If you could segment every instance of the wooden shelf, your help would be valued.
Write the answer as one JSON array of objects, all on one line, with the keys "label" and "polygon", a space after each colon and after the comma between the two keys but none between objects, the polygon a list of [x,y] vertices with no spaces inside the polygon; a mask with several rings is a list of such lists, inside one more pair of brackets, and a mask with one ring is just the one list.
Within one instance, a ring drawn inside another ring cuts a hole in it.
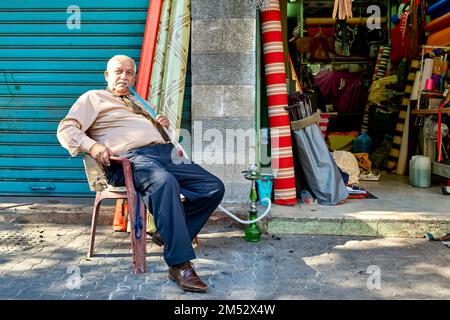
[{"label": "wooden shelf", "polygon": [[[436,114],[438,113],[438,109],[422,109],[418,110],[412,110],[412,114],[419,115],[429,115]],[[442,110],[441,108],[441,113],[450,114],[450,108],[443,108]]]}]

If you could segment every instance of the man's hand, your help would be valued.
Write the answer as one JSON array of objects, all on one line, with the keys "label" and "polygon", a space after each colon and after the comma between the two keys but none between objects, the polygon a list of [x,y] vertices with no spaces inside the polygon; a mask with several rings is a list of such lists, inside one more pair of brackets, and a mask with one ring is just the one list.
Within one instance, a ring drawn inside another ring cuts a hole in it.
[{"label": "man's hand", "polygon": [[167,116],[160,114],[158,114],[156,118],[156,121],[162,125],[163,126],[167,128],[169,128],[170,124],[169,119],[168,120]]},{"label": "man's hand", "polygon": [[92,158],[93,158],[100,164],[104,166],[110,166],[110,161],[109,157],[114,155],[114,154],[110,149],[99,143],[95,143],[91,148],[89,152]]}]

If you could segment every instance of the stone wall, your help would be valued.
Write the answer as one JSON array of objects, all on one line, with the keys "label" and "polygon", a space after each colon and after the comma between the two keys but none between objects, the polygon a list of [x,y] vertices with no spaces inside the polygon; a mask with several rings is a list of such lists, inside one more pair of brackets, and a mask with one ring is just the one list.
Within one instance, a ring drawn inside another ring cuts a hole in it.
[{"label": "stone wall", "polygon": [[[226,186],[225,203],[239,203],[246,202],[248,195],[250,183],[242,177],[241,171],[248,167],[254,156],[254,148],[250,147],[248,139],[246,145],[234,148],[226,147],[227,132],[229,137],[235,129],[251,130],[254,135],[255,119],[255,19],[256,8],[248,1],[240,0],[192,0],[192,34],[191,38],[192,62],[192,100],[193,160],[199,162],[203,157],[201,166],[221,178]],[[225,163],[217,163],[211,164],[211,157],[202,150],[213,142],[224,145],[223,155],[219,155],[216,159],[223,158]],[[217,129],[222,133],[223,141],[209,139],[205,132],[209,129]],[[245,161],[238,161],[238,156],[242,156],[245,151],[246,157]]]}]

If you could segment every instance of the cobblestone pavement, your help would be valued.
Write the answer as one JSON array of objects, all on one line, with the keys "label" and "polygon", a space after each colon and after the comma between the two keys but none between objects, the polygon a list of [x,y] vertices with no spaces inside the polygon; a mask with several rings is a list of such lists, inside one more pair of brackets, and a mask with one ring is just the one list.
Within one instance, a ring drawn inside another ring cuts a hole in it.
[{"label": "cobblestone pavement", "polygon": [[440,242],[434,242],[422,239],[366,238],[327,236],[287,236],[265,235],[259,243],[249,243],[242,239],[242,229],[205,229],[200,236],[200,246],[195,249],[198,257],[194,262],[199,275],[211,286],[207,294],[183,292],[167,276],[167,267],[162,258],[162,249],[148,243],[148,274],[131,275],[130,243],[127,234],[113,232],[110,227],[102,227],[98,230],[95,255],[91,260],[86,258],[89,239],[89,228],[82,226],[62,225],[7,224],[0,226],[0,299],[190,299],[405,299],[450,299],[450,260],[449,249]]}]

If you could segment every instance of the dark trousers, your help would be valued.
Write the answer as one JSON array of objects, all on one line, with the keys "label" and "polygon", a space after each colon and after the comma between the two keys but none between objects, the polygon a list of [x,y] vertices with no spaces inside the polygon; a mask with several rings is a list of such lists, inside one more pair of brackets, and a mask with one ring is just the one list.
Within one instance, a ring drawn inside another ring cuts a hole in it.
[{"label": "dark trousers", "polygon": [[[181,161],[172,161],[172,156],[177,157],[177,153],[172,144],[158,144],[141,147],[120,155],[129,159],[132,164],[135,188],[139,191],[147,207],[154,217],[156,227],[164,241],[164,259],[169,266],[183,263],[196,258],[192,246],[192,241],[199,232],[210,216],[220,203],[225,191],[224,185],[220,179],[194,163],[178,163]],[[124,185],[123,171],[120,166],[112,165],[107,170],[107,178],[109,183],[113,185]],[[181,203],[180,192],[186,197],[186,201]]]}]

